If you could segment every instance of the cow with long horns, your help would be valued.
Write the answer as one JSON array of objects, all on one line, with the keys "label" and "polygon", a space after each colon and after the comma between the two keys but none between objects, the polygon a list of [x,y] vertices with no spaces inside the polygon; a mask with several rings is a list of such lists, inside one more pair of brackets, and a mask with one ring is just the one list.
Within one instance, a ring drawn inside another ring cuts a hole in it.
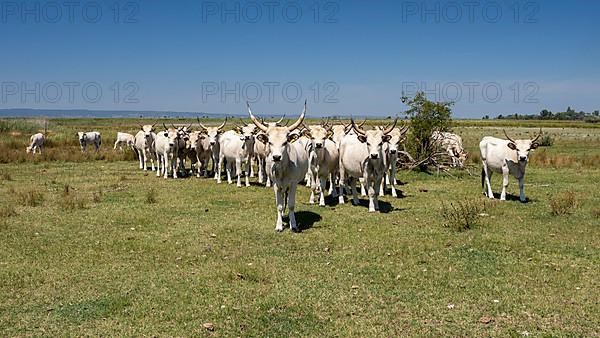
[{"label": "cow with long horns", "polygon": [[295,200],[297,187],[298,183],[303,180],[308,169],[308,155],[306,151],[299,142],[295,142],[300,135],[292,132],[302,124],[306,113],[307,106],[305,101],[304,108],[298,120],[289,126],[284,126],[266,125],[261,122],[253,115],[249,104],[247,104],[249,116],[253,122],[264,134],[258,134],[256,137],[258,141],[264,143],[267,147],[267,169],[272,180],[275,194],[277,209],[276,231],[283,231],[283,215],[286,203],[289,210],[289,226],[292,231],[299,231],[295,217]]},{"label": "cow with long horns", "polygon": [[509,174],[511,174],[519,181],[520,195],[520,201],[524,203],[526,200],[524,190],[524,177],[530,151],[535,149],[540,145],[536,142],[542,134],[542,129],[533,139],[521,140],[514,140],[504,131],[507,140],[491,137],[484,137],[479,144],[483,166],[481,174],[481,181],[484,194],[491,199],[495,198],[491,188],[490,179],[494,171],[503,175],[503,182],[500,200],[506,200],[506,188],[508,185]]},{"label": "cow with long horns", "polygon": [[348,134],[342,139],[340,147],[340,163],[339,167],[340,175],[340,180],[339,203],[344,204],[343,186],[346,178],[350,178],[350,184],[353,196],[353,204],[358,204],[358,200],[355,183],[357,179],[362,178],[369,197],[369,212],[374,212],[379,209],[378,198],[381,182],[384,176],[386,167],[384,161],[385,153],[384,155],[383,144],[391,139],[391,133],[397,122],[397,117],[393,124],[382,130],[371,130],[365,131],[359,127],[351,120],[352,128],[357,134]]},{"label": "cow with long horns", "polygon": [[156,136],[154,130],[156,123],[150,125],[140,125],[140,129],[137,133],[134,138],[134,148],[138,154],[139,164],[139,168],[145,171],[147,170],[146,164],[148,159],[150,159],[152,172],[155,170],[154,161],[156,158],[155,144]]}]

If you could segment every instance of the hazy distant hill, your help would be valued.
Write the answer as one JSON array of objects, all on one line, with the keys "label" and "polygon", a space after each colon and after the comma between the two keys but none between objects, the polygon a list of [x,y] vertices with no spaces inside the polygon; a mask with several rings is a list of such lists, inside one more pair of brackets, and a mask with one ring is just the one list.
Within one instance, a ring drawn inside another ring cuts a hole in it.
[{"label": "hazy distant hill", "polygon": [[[48,109],[36,109],[16,108],[14,109],[0,109],[0,117],[37,117],[60,118],[121,118],[158,117],[166,117],[173,118],[180,117],[184,118],[207,117],[216,118],[221,117],[225,117],[225,114],[221,114],[198,112],[182,112],[160,111],[123,111],[101,110],[96,110],[74,109],[70,110]],[[228,116],[239,116],[235,114],[228,114]]]}]

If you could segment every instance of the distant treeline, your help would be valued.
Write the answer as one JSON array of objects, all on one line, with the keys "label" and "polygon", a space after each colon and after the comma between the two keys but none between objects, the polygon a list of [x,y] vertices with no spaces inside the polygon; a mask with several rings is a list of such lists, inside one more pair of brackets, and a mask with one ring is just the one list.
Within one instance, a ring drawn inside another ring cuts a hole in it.
[{"label": "distant treeline", "polygon": [[[599,110],[596,110],[591,113],[587,113],[583,111],[576,112],[575,110],[570,107],[568,107],[566,111],[560,112],[555,113],[546,109],[542,110],[539,114],[518,114],[518,113],[506,115],[499,114],[495,119],[503,119],[526,120],[576,120],[594,123],[600,122],[600,114]],[[487,115],[484,119],[488,119]]]}]

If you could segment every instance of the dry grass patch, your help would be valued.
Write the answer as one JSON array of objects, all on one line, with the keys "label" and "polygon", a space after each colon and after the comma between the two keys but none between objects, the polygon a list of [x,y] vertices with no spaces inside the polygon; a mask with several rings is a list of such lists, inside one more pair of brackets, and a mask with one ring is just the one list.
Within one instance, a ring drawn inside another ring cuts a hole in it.
[{"label": "dry grass patch", "polygon": [[447,227],[457,231],[463,231],[471,229],[474,226],[478,224],[481,218],[487,216],[486,212],[486,202],[478,200],[462,200],[448,203],[450,204],[442,203],[441,214],[444,219],[444,227]]},{"label": "dry grass patch", "polygon": [[575,193],[571,191],[567,191],[563,193],[553,197],[550,201],[550,206],[552,215],[557,216],[569,215],[575,212],[578,206],[578,200]]},{"label": "dry grass patch", "polygon": [[155,190],[152,187],[151,189],[147,191],[145,201],[146,204],[155,204],[157,201],[155,196],[156,196]]},{"label": "dry grass patch", "polygon": [[37,190],[33,189],[16,193],[17,200],[21,205],[33,207],[39,206],[43,204],[45,197],[43,193]]},{"label": "dry grass patch", "polygon": [[17,213],[13,205],[12,204],[8,204],[6,205],[1,207],[0,210],[0,218],[5,218],[17,216]]}]

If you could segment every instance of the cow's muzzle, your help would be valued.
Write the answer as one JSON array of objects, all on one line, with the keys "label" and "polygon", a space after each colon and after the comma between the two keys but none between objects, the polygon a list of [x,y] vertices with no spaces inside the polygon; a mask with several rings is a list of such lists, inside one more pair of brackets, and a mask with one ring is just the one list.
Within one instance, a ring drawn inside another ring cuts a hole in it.
[{"label": "cow's muzzle", "polygon": [[379,155],[377,154],[370,154],[370,158],[373,159],[378,159],[379,157]]},{"label": "cow's muzzle", "polygon": [[391,149],[390,152],[392,154],[396,154],[397,152],[397,150],[395,149]]},{"label": "cow's muzzle", "polygon": [[527,157],[525,156],[520,156],[519,159],[521,162],[525,162],[527,161]]},{"label": "cow's muzzle", "polygon": [[324,146],[323,145],[322,143],[315,143],[315,148],[320,149]]},{"label": "cow's muzzle", "polygon": [[273,155],[272,157],[273,161],[277,162],[281,161],[282,156],[280,155]]}]

